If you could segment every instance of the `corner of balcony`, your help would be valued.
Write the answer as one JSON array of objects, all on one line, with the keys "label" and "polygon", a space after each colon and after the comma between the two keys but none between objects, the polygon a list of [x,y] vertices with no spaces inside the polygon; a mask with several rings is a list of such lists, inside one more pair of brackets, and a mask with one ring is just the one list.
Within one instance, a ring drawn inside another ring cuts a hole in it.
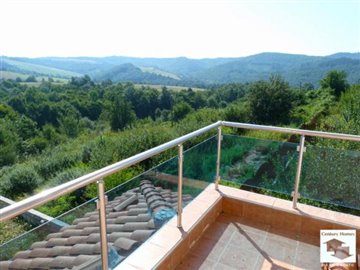
[{"label": "corner of balcony", "polygon": [[[177,217],[173,218],[158,231],[143,245],[121,263],[116,269],[205,269],[209,268],[218,269],[237,269],[242,266],[246,269],[273,269],[277,267],[281,269],[320,269],[320,230],[327,229],[355,229],[357,233],[357,247],[360,247],[360,228],[359,217],[299,203],[295,209],[290,201],[220,185],[217,191],[214,184],[211,184],[184,209],[182,216],[182,228],[177,228]],[[360,257],[360,248],[356,252]]]}]

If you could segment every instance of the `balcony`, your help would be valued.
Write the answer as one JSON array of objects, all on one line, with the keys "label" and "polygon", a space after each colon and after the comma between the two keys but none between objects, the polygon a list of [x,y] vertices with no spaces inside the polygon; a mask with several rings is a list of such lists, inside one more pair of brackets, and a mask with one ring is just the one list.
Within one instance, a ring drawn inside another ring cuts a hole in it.
[{"label": "balcony", "polygon": [[[98,197],[2,245],[0,269],[205,269],[320,269],[320,229],[355,229],[357,233],[357,258],[360,253],[360,165],[360,152],[319,147],[307,143],[307,138],[321,137],[325,140],[348,140],[360,142],[359,136],[225,122],[218,122],[157,147],[14,204],[0,210],[1,221],[20,215],[28,210],[92,183],[97,182],[99,193]],[[178,148],[178,156],[105,193],[102,178],[174,147]],[[251,129],[292,134],[298,143],[273,141],[226,134],[226,128]],[[183,152],[183,144],[199,135],[208,137],[202,142]],[[346,269],[357,269],[358,265],[346,265]]]}]

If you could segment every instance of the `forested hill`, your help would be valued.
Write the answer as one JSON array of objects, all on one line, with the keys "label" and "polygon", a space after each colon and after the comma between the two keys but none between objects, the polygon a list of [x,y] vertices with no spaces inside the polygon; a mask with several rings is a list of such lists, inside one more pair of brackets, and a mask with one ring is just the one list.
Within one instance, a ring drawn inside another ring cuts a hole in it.
[{"label": "forested hill", "polygon": [[9,74],[14,77],[18,74],[64,78],[70,78],[74,76],[81,76],[87,74],[95,81],[110,80],[114,82],[125,82],[130,81],[136,83],[182,85],[188,86],[251,82],[268,78],[272,74],[281,74],[293,87],[301,84],[310,83],[317,87],[320,79],[330,70],[342,70],[346,72],[350,83],[356,83],[360,81],[360,53],[339,53],[324,57],[277,53],[262,53],[246,57],[234,58],[192,59],[183,57],[173,58],[141,58],[117,56],[101,57],[78,57],[64,58],[58,57],[28,58],[2,57],[0,69],[4,71],[1,76],[6,79]]}]

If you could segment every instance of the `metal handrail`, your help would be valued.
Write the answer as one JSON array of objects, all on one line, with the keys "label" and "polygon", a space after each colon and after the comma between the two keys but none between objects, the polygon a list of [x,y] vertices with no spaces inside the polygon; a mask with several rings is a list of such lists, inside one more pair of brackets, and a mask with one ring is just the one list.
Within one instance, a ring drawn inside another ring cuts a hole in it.
[{"label": "metal handrail", "polygon": [[221,121],[217,122],[161,145],[148,150],[101,169],[40,193],[4,208],[0,210],[0,221],[2,222],[19,215],[31,209],[92,183],[98,181],[99,205],[98,203],[100,225],[102,266],[102,270],[108,270],[108,249],[107,238],[106,215],[106,198],[104,192],[104,185],[103,178],[116,172],[138,163],[153,156],[161,153],[178,145],[179,156],[178,167],[178,188],[177,227],[182,228],[182,194],[183,160],[183,143],[190,139],[194,138],[215,128],[218,128],[218,140],[215,185],[217,189],[220,179],[220,161],[222,132],[221,131],[221,126],[258,130],[278,132],[284,133],[301,135],[300,147],[299,148],[300,153],[298,162],[293,199],[293,207],[296,208],[297,202],[299,196],[298,192],[302,166],[302,162],[304,150],[305,136],[312,136],[335,139],[356,141],[360,141],[360,136],[344,134],[323,132],[288,128],[249,124]]},{"label": "metal handrail", "polygon": [[316,137],[328,138],[333,139],[345,140],[356,141],[360,142],[360,136],[340,133],[336,133],[317,131],[308,130],[291,128],[287,128],[271,126],[260,125],[252,124],[239,123],[235,122],[221,121],[222,126],[230,127],[247,129],[254,130],[271,131],[273,132],[284,133],[300,135]]},{"label": "metal handrail", "polygon": [[173,140],[133,156],[108,166],[96,171],[80,177],[76,179],[50,189],[44,191],[7,207],[0,209],[0,222],[2,222],[17,216],[31,209],[71,192],[95,182],[98,180],[130,166],[134,165],[142,161],[176,146],[183,143],[188,140],[198,136],[213,129],[221,126],[248,129],[268,131],[308,136],[312,136],[325,138],[345,140],[356,141],[360,142],[360,136],[354,135],[316,131],[270,126],[221,121],[217,122],[195,131]]},{"label": "metal handrail", "polygon": [[[297,168],[294,186],[294,191],[292,192],[293,202],[293,208],[296,209],[298,200],[300,196],[299,191],[299,187],[302,170],[302,165],[305,146],[305,136],[319,137],[324,138],[343,140],[347,140],[360,142],[360,136],[356,135],[343,134],[339,133],[334,133],[318,131],[305,130],[301,129],[288,128],[269,126],[250,124],[232,122],[222,121],[222,126],[255,130],[268,131],[273,132],[284,133],[288,134],[301,135],[300,144],[298,149],[299,153]],[[218,150],[218,160],[220,156],[220,152]],[[219,181],[217,178],[216,183]]]},{"label": "metal handrail", "polygon": [[205,133],[221,125],[221,121],[217,122],[185,135],[163,144],[138,154],[88,174],[58,186],[49,189],[23,200],[7,207],[0,209],[0,222],[2,222],[17,216],[31,209],[71,192],[95,182],[107,176],[138,163],[144,160],[152,157],[187,141]]}]

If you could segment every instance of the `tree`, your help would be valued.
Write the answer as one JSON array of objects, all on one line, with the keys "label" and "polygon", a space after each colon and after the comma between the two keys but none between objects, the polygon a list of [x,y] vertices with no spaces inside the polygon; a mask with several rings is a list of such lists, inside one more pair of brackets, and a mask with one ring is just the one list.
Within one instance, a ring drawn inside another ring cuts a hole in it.
[{"label": "tree", "polygon": [[19,119],[15,121],[15,125],[17,133],[23,140],[28,140],[26,139],[32,138],[36,136],[38,132],[36,123],[31,119],[23,115],[19,118]]},{"label": "tree", "polygon": [[249,115],[250,115],[248,106],[246,105],[248,104],[243,104],[239,103],[241,104],[233,104],[229,106],[225,109],[225,114],[224,116],[226,121],[241,122],[249,122]]},{"label": "tree", "polygon": [[71,138],[74,138],[78,136],[80,130],[79,129],[79,120],[77,116],[72,114],[68,114],[70,115],[65,115],[61,117],[59,121],[60,123],[60,128],[61,132]]},{"label": "tree", "polygon": [[19,139],[17,135],[14,131],[11,130],[11,122],[7,120],[1,119],[0,120],[0,167],[8,165],[11,165],[16,161],[18,144],[19,144]]},{"label": "tree", "polygon": [[36,77],[32,75],[26,78],[28,79],[24,80],[27,82],[37,82]]},{"label": "tree", "polygon": [[326,88],[330,88],[334,90],[334,93],[336,97],[340,97],[341,93],[345,91],[345,90],[350,87],[346,79],[347,75],[345,71],[341,71],[333,70],[328,72],[325,76],[320,82],[321,88],[325,89]]},{"label": "tree", "polygon": [[160,97],[159,105],[161,109],[165,109],[170,110],[172,108],[173,104],[173,97],[170,92],[166,87],[163,87],[162,90]]},{"label": "tree", "polygon": [[289,116],[290,112],[293,107],[293,94],[289,87],[288,83],[284,81],[282,77],[278,75],[274,75],[270,77],[269,81],[261,81],[254,83],[251,87],[251,91],[249,95],[250,107],[252,117],[255,122],[261,124],[270,124],[287,123],[289,120]]},{"label": "tree", "polygon": [[305,90],[309,91],[310,90],[314,90],[315,89],[313,84],[308,82],[307,82],[303,84],[302,88]]},{"label": "tree", "polygon": [[188,103],[184,102],[181,102],[179,103],[173,107],[172,114],[172,121],[177,122],[182,119],[189,113],[190,113],[192,109],[190,105]]},{"label": "tree", "polygon": [[136,118],[135,113],[131,106],[129,102],[127,102],[121,97],[116,97],[111,107],[110,115],[111,119],[111,129],[114,131],[122,130],[129,126],[133,123]]}]

